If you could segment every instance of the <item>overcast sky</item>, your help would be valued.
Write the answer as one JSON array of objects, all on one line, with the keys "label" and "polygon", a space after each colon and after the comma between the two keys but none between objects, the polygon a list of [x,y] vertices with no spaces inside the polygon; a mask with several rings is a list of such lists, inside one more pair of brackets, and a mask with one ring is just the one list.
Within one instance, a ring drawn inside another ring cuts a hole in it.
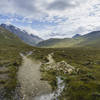
[{"label": "overcast sky", "polygon": [[45,39],[51,38],[58,37],[62,38],[74,36],[72,35],[77,34],[85,34],[91,31],[98,30],[100,30],[100,0],[0,0],[0,23],[12,24],[20,28],[24,29],[30,33],[32,33],[41,37]]}]

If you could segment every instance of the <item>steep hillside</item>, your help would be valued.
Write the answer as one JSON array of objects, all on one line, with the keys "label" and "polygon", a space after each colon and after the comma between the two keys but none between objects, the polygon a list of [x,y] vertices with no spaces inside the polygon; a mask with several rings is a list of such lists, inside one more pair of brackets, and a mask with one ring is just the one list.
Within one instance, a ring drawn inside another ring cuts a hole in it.
[{"label": "steep hillside", "polygon": [[23,44],[24,45],[25,45],[23,41],[22,41],[15,35],[9,31],[4,29],[5,28],[0,27],[0,46],[19,46]]},{"label": "steep hillside", "polygon": [[35,45],[41,41],[43,40],[37,36],[33,35],[34,34],[30,35],[25,31],[18,28],[12,25],[1,24],[0,26],[10,31],[15,34],[22,40],[28,44],[31,45],[35,46],[33,45]]},{"label": "steep hillside", "polygon": [[96,31],[89,33],[85,35],[81,36],[78,35],[78,37],[75,36],[74,38],[70,38],[60,39],[51,39],[43,41],[38,44],[38,46],[43,47],[56,47],[58,48],[61,47],[59,48],[64,47],[98,47],[96,48],[100,47],[99,42],[100,44],[100,31]]},{"label": "steep hillside", "polygon": [[20,65],[21,65],[22,59],[20,55],[19,56],[20,52],[24,52],[32,48],[33,47],[29,46],[26,44],[21,40],[14,34],[7,30],[1,27],[0,28],[0,100],[18,100],[19,97],[16,91],[17,81],[16,74]]}]

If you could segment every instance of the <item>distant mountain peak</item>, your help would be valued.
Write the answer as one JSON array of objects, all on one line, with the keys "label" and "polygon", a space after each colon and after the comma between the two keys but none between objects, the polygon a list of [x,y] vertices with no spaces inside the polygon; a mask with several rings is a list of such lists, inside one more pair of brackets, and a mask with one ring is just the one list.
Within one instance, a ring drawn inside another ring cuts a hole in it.
[{"label": "distant mountain peak", "polygon": [[71,38],[77,38],[81,36],[80,34],[76,34]]}]

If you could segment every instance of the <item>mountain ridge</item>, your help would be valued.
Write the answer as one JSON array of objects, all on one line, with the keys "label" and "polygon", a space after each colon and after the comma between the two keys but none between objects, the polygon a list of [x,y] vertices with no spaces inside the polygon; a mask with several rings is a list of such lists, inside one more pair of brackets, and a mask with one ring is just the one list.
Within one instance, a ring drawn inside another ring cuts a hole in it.
[{"label": "mountain ridge", "polygon": [[1,49],[3,47],[19,47],[20,49],[20,46],[27,46],[27,44],[22,41],[16,34],[14,34],[11,32],[2,27],[0,27],[0,45]]},{"label": "mountain ridge", "polygon": [[26,43],[30,45],[34,46],[38,43],[42,41],[43,39],[39,37],[32,34],[30,36],[25,30],[21,30],[21,29],[16,27],[16,26],[4,24],[1,24],[0,26],[6,29],[15,34],[22,40]]},{"label": "mountain ridge", "polygon": [[98,47],[99,46],[100,47],[99,45],[100,41],[100,31],[95,31],[88,33],[84,35],[79,36],[79,34],[77,38],[75,35],[74,39],[72,36],[72,38],[68,38],[60,39],[61,40],[57,39],[51,39],[43,41],[37,44],[37,46],[42,47],[47,47],[56,48],[71,47]]}]

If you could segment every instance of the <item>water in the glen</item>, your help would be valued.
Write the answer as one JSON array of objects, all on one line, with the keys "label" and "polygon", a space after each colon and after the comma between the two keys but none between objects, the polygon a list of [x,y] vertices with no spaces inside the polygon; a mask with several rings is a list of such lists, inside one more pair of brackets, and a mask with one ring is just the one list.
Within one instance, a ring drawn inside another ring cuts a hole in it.
[{"label": "water in the glen", "polygon": [[57,77],[57,90],[52,93],[39,96],[35,97],[35,100],[59,100],[57,98],[60,96],[64,89],[65,85],[63,81],[60,77]]}]

